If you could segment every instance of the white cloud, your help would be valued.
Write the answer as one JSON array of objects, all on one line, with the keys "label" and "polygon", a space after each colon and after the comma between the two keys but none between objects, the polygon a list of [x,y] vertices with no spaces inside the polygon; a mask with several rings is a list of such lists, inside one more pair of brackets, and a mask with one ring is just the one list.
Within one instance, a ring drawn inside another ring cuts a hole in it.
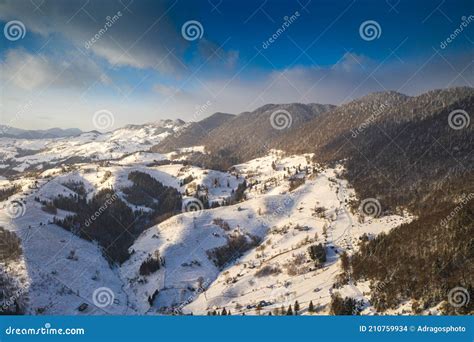
[{"label": "white cloud", "polygon": [[21,49],[7,50],[4,61],[0,64],[3,71],[1,78],[3,88],[13,85],[24,90],[45,90],[45,88],[80,88],[84,89],[96,82],[104,84],[110,84],[111,80],[100,68],[99,66],[90,59],[81,57],[76,55],[62,55],[59,60],[54,56],[49,56],[42,54],[33,54]]},{"label": "white cloud", "polygon": [[[171,5],[160,2],[148,4],[144,3],[139,6],[131,6],[132,12],[127,11],[120,2],[99,2],[69,1],[41,2],[39,10],[35,10],[34,2],[10,0],[0,2],[0,20],[8,21],[13,19],[22,21],[26,25],[27,34],[36,33],[46,37],[56,34],[62,35],[69,42],[86,52],[85,44],[107,25],[107,17],[112,17],[120,11],[122,16],[111,25],[98,41],[90,46],[90,51],[107,60],[111,65],[154,69],[160,72],[173,73],[182,70],[182,66],[170,51],[169,46],[178,52],[186,46],[186,42],[175,29],[166,13]],[[151,4],[153,8],[147,8]]]}]

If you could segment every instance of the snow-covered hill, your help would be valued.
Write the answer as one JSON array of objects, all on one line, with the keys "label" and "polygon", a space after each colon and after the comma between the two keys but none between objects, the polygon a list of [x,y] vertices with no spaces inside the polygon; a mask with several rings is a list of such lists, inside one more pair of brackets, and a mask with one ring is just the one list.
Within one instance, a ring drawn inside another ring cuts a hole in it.
[{"label": "snow-covered hill", "polygon": [[180,120],[163,120],[158,122],[142,125],[131,125],[106,133],[100,133],[95,131],[84,133],[74,137],[50,139],[37,139],[33,140],[23,139],[0,138],[0,171],[8,169],[14,172],[33,171],[40,171],[53,165],[57,165],[65,162],[69,163],[119,159],[126,155],[139,151],[146,151],[166,137],[180,131],[186,124]]},{"label": "snow-covered hill", "polygon": [[[185,156],[180,161],[159,163],[170,156],[147,152],[130,152],[142,148],[145,127],[137,131],[136,145],[129,147],[134,138],[128,139],[127,153],[116,151],[115,158],[105,163],[89,162],[51,168],[33,176],[1,181],[0,186],[5,188],[17,185],[22,189],[1,204],[0,225],[18,234],[23,250],[23,259],[5,269],[22,284],[28,314],[139,314],[182,313],[205,314],[209,311],[225,308],[234,313],[256,314],[269,312],[298,300],[305,313],[311,300],[320,313],[327,313],[331,293],[341,271],[339,256],[341,252],[353,253],[362,234],[373,236],[411,220],[410,215],[392,215],[369,219],[362,217],[349,206],[355,195],[349,184],[341,176],[343,167],[327,168],[315,164],[311,154],[286,156],[280,151],[271,151],[267,156],[234,166],[229,172],[209,170],[185,164]],[[53,223],[53,218],[63,218],[71,213],[61,210],[53,214],[43,210],[43,204],[62,196],[76,195],[68,184],[82,183],[89,199],[102,189],[115,189],[122,200],[135,210],[122,191],[131,185],[128,175],[134,171],[146,173],[164,185],[177,189],[183,196],[183,212],[143,231],[130,248],[131,257],[121,265],[111,264],[103,257],[102,249],[97,243],[84,240]],[[49,155],[58,150],[70,156],[73,149],[86,153],[99,146],[99,142],[82,136],[75,139],[47,142]],[[336,291],[368,302],[368,285],[349,283]],[[327,261],[318,267],[308,256],[308,246],[322,243],[327,251]],[[160,268],[148,274],[141,273],[142,263],[158,254],[163,262]],[[110,133],[103,146],[122,141],[125,147],[125,130]],[[210,204],[223,205],[208,210],[193,196],[204,193]],[[24,156],[23,163],[34,163],[36,155]],[[102,306],[97,300],[100,290],[108,305]],[[239,188],[244,190],[242,201],[234,201]],[[197,202],[197,211],[189,211],[188,204]],[[23,141],[25,147],[40,143]],[[94,133],[87,133],[99,139],[104,137]],[[79,143],[77,139],[85,139],[88,143]]]}]

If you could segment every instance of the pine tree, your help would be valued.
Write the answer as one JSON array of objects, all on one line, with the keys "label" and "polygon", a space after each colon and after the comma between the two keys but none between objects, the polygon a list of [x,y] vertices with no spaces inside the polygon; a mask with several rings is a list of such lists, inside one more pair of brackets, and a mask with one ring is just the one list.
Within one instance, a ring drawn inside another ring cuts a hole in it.
[{"label": "pine tree", "polygon": [[224,307],[221,314],[223,316],[227,315],[227,311],[226,311],[225,307]]},{"label": "pine tree", "polygon": [[340,260],[341,258],[341,266],[342,270],[346,273],[348,273],[350,268],[350,260],[347,252],[345,250],[341,255]]},{"label": "pine tree", "polygon": [[314,312],[314,306],[312,301],[310,301],[308,309],[309,312],[312,313]]},{"label": "pine tree", "polygon": [[286,314],[287,315],[293,315],[293,313],[291,305],[289,305],[288,310]]},{"label": "pine tree", "polygon": [[300,310],[300,306],[297,300],[296,300],[294,304],[294,314],[297,315],[298,315],[298,311]]}]

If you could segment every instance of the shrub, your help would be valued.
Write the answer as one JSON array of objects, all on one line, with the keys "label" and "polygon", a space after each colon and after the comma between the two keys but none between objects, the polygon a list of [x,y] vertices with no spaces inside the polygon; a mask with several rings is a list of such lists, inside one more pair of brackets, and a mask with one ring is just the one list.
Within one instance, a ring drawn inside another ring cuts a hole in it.
[{"label": "shrub", "polygon": [[13,185],[13,186],[2,189],[0,189],[0,201],[4,201],[8,199],[8,198],[21,190],[21,187],[18,185]]},{"label": "shrub", "polygon": [[308,252],[311,259],[319,264],[326,262],[326,251],[325,247],[321,244],[316,244],[318,245],[313,245],[309,247],[308,248]]},{"label": "shrub", "polygon": [[26,303],[26,293],[13,278],[9,276],[4,272],[0,272],[0,315],[20,315],[25,313]]},{"label": "shrub", "polygon": [[86,190],[83,182],[79,181],[72,181],[72,180],[62,184],[64,186],[74,192],[78,194],[79,196],[84,197],[86,194]]},{"label": "shrub", "polygon": [[275,275],[281,273],[281,270],[279,266],[277,265],[266,265],[258,270],[255,274],[256,277],[263,277],[271,275]]},{"label": "shrub", "polygon": [[41,209],[45,212],[53,215],[57,214],[57,209],[52,202],[46,202],[42,207]]},{"label": "shrub", "polygon": [[256,246],[260,241],[259,237],[247,235],[239,233],[235,233],[227,237],[227,244],[223,246],[218,247],[211,250],[207,251],[208,256],[215,264],[218,268],[222,269],[226,264],[235,259],[239,257],[246,251]]},{"label": "shrub", "polygon": [[213,224],[217,225],[225,231],[229,231],[230,229],[230,227],[228,223],[222,219],[221,218],[217,218],[213,220]]},{"label": "shrub", "polygon": [[331,296],[330,314],[335,315],[360,315],[360,303],[350,297],[341,298],[340,294],[336,293]]},{"label": "shrub", "polygon": [[157,271],[161,268],[161,259],[158,252],[157,253],[156,251],[154,256],[149,256],[141,265],[139,270],[139,274],[144,276],[148,275]]},{"label": "shrub", "polygon": [[305,179],[303,178],[295,178],[297,177],[290,179],[290,185],[289,190],[292,191],[294,190],[305,183]]},{"label": "shrub", "polygon": [[17,260],[22,254],[21,244],[20,240],[15,233],[7,230],[0,226],[0,262],[4,262],[13,261]]}]

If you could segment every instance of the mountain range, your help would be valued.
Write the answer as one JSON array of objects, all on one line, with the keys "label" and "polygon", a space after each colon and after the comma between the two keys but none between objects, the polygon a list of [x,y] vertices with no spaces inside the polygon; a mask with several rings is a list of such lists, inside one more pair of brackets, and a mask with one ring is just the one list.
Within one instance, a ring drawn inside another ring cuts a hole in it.
[{"label": "mountain range", "polygon": [[[165,120],[141,125],[128,125],[107,133],[67,130],[25,131],[8,127],[1,138],[0,169],[3,201],[26,203],[26,215],[10,220],[0,215],[0,224],[18,233],[23,244],[26,263],[51,263],[36,241],[31,245],[27,231],[14,229],[40,220],[49,222],[42,232],[53,250],[60,247],[66,235],[86,254],[65,255],[61,265],[51,264],[46,274],[33,271],[36,294],[47,278],[58,274],[58,267],[67,275],[61,282],[70,280],[71,262],[87,266],[89,258],[104,255],[97,270],[85,270],[88,278],[105,278],[120,297],[109,313],[116,313],[123,309],[139,313],[156,312],[201,313],[231,305],[238,313],[246,313],[259,306],[278,311],[291,298],[307,304],[319,296],[322,312],[335,312],[336,290],[359,300],[373,312],[428,313],[464,314],[474,312],[473,301],[462,307],[445,305],[450,289],[462,287],[473,298],[474,270],[474,181],[473,128],[469,118],[474,111],[474,88],[459,87],[431,91],[414,97],[391,91],[374,93],[338,106],[326,104],[267,104],[253,111],[238,114],[216,113],[200,121]],[[108,210],[130,224],[125,233],[106,212],[99,221],[83,227],[83,221],[110,195],[119,198]],[[86,297],[74,295],[76,287],[60,291],[60,283],[50,286],[68,301],[87,301]],[[70,313],[78,310],[60,304],[48,313]],[[33,306],[48,308],[47,297],[40,296]],[[194,201],[200,203],[197,214],[186,209]],[[93,292],[95,281],[85,283],[84,292]],[[324,261],[316,260],[318,248],[325,250]],[[113,253],[107,250],[109,241],[114,241]],[[363,207],[369,201],[375,214]],[[115,265],[117,272],[107,268],[106,263]]]},{"label": "mountain range", "polygon": [[79,129],[75,128],[64,129],[58,128],[54,128],[43,130],[28,130],[20,129],[5,125],[0,125],[0,137],[16,138],[21,139],[46,139],[53,138],[70,137],[79,135],[83,132]]}]

